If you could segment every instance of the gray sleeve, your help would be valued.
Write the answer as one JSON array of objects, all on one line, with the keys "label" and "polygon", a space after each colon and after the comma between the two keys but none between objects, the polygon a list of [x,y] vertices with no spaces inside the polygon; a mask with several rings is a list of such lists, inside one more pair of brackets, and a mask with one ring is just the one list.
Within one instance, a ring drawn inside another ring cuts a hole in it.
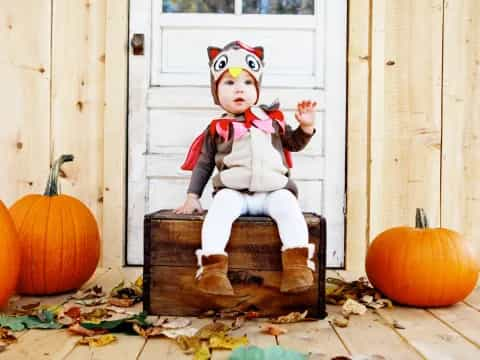
[{"label": "gray sleeve", "polygon": [[309,142],[312,136],[317,132],[315,128],[312,134],[306,134],[299,125],[294,131],[289,125],[285,125],[285,130],[281,137],[283,147],[288,150],[294,152],[302,150]]},{"label": "gray sleeve", "polygon": [[192,172],[190,183],[188,188],[187,193],[192,193],[197,194],[200,198],[207,183],[214,169],[215,165],[215,149],[216,149],[213,137],[210,134],[208,127],[205,131],[205,136],[200,155],[196,164]]}]

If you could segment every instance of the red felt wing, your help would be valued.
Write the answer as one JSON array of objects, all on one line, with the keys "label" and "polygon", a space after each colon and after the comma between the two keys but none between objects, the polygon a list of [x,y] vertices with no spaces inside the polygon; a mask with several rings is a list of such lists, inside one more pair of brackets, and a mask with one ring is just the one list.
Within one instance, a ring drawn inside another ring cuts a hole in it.
[{"label": "red felt wing", "polygon": [[285,149],[284,148],[284,153],[286,162],[289,168],[293,168],[293,163],[291,153],[289,150]]},{"label": "red felt wing", "polygon": [[[277,121],[280,125],[283,131],[285,130],[285,126],[284,117],[282,112],[278,110],[272,110],[274,111],[269,111],[268,114],[272,119]],[[293,162],[290,150],[284,149],[284,153],[286,162],[289,168],[293,168]]]},{"label": "red felt wing", "polygon": [[193,170],[197,162],[200,155],[203,144],[205,137],[205,132],[202,132],[193,142],[190,147],[185,160],[181,167],[182,170]]}]

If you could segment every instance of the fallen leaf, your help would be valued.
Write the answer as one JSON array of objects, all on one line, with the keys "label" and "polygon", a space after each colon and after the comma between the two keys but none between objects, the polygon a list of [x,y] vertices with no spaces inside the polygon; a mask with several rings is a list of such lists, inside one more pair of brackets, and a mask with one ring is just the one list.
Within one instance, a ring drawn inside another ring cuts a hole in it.
[{"label": "fallen leaf", "polygon": [[46,329],[57,329],[62,327],[62,325],[55,322],[53,313],[45,312],[44,311],[43,316],[44,321],[35,316],[10,316],[0,315],[0,327],[4,327],[9,328],[14,331],[21,331],[25,329],[41,328]]},{"label": "fallen leaf", "polygon": [[93,298],[95,299],[76,300],[75,303],[81,305],[88,306],[86,307],[92,306],[96,306],[103,305],[107,303],[107,300],[104,298]]},{"label": "fallen leaf", "polygon": [[80,307],[73,307],[64,312],[64,314],[68,316],[73,319],[76,319],[80,318],[81,314],[81,310]]},{"label": "fallen leaf", "polygon": [[198,331],[198,329],[194,328],[186,328],[174,329],[168,330],[159,328],[161,329],[160,334],[166,336],[166,337],[175,339],[179,336],[185,336],[190,337],[195,336],[195,335]]},{"label": "fallen leaf", "polygon": [[146,338],[158,336],[165,336],[169,338],[173,338],[174,339],[180,336],[185,336],[189,337],[193,336],[198,330],[194,328],[190,328],[172,329],[168,330],[161,327],[150,327],[145,329],[141,327],[137,324],[133,324],[133,328],[136,333]]},{"label": "fallen leaf", "polygon": [[199,338],[195,336],[184,336],[180,335],[175,339],[181,350],[188,354],[194,353],[201,345],[201,342]]},{"label": "fallen leaf", "polygon": [[103,291],[101,286],[93,286],[93,287],[86,289],[82,290],[82,289],[78,290],[75,294],[70,297],[77,300],[82,300],[100,298],[105,296],[106,295]]},{"label": "fallen leaf", "polygon": [[343,327],[341,328],[347,327],[349,323],[349,319],[342,316],[335,316],[333,319],[333,324],[338,327]]},{"label": "fallen leaf", "polygon": [[135,301],[135,299],[131,298],[109,298],[108,301],[109,304],[114,306],[123,307],[130,307],[134,305]]},{"label": "fallen leaf", "polygon": [[[145,338],[148,338],[148,335],[146,330],[141,327],[137,324],[133,324],[133,329],[136,333]],[[151,331],[150,332],[151,334]]]},{"label": "fallen leaf", "polygon": [[97,347],[104,346],[116,341],[117,340],[116,336],[111,334],[106,334],[108,335],[103,335],[99,337],[88,337],[81,339],[77,341],[77,344],[84,345],[88,345],[92,347]]},{"label": "fallen leaf", "polygon": [[361,299],[362,302],[367,304],[372,303],[374,299],[373,296],[369,295],[364,295]]},{"label": "fallen leaf", "polygon": [[143,276],[139,276],[134,283],[134,285],[141,289],[143,289]]},{"label": "fallen leaf", "polygon": [[189,319],[185,318],[177,318],[172,320],[168,319],[167,319],[161,324],[163,328],[168,329],[174,329],[183,328],[189,326],[193,322]]},{"label": "fallen leaf", "polygon": [[[126,308],[114,306],[108,306],[104,308],[110,311],[123,314],[127,314],[133,316],[138,314],[138,311],[133,311],[129,310]],[[148,316],[147,317],[148,319]]]},{"label": "fallen leaf", "polygon": [[134,303],[141,301],[143,296],[143,288],[142,290],[143,283],[143,279],[138,278],[134,283],[130,283],[129,285],[125,285],[125,281],[122,281],[116,286],[112,289],[110,293],[110,297],[114,298],[125,299],[132,299]]},{"label": "fallen leaf", "polygon": [[260,348],[256,346],[241,346],[234,350],[230,355],[229,360],[245,360],[260,359],[271,360],[275,359],[290,360],[305,360],[307,356],[296,351],[292,350],[286,349],[280,346],[272,346],[265,349]]},{"label": "fallen leaf", "polygon": [[4,328],[0,328],[0,340],[7,345],[12,343],[17,342],[17,339],[10,330]]},{"label": "fallen leaf", "polygon": [[104,308],[96,308],[91,311],[85,313],[81,315],[82,321],[83,322],[94,322],[99,323],[105,319],[110,316],[109,315],[108,310]]},{"label": "fallen leaf", "polygon": [[205,325],[194,335],[202,340],[208,340],[211,336],[216,335],[218,335],[222,333],[225,333],[231,329],[227,324],[220,322],[216,322]]},{"label": "fallen leaf", "polygon": [[23,305],[22,308],[24,310],[31,310],[36,308],[39,307],[40,303],[41,302],[35,302],[37,303],[26,304],[28,305]]},{"label": "fallen leaf", "polygon": [[231,350],[243,345],[248,345],[248,339],[246,335],[239,337],[232,337],[227,335],[223,335],[219,336],[214,334],[209,340],[209,347],[213,349],[227,349]]},{"label": "fallen leaf", "polygon": [[304,320],[308,312],[308,310],[306,310],[302,313],[298,312],[292,312],[287,315],[277,317],[277,318],[269,320],[273,323],[293,323],[298,322]]},{"label": "fallen leaf", "polygon": [[95,335],[95,331],[84,328],[84,327],[77,323],[75,323],[68,328],[68,331],[72,333],[77,335],[88,336],[93,336]]},{"label": "fallen leaf", "polygon": [[[151,327],[146,330],[146,336],[149,337],[162,336],[164,335],[163,332],[165,330],[160,327]],[[175,338],[174,336],[173,338]]]},{"label": "fallen leaf", "polygon": [[209,348],[205,343],[201,343],[199,348],[197,348],[194,354],[194,360],[209,360],[211,357],[210,349]]},{"label": "fallen leaf", "polygon": [[366,305],[361,304],[353,299],[349,299],[343,304],[342,309],[342,313],[345,317],[351,314],[363,315],[367,310],[365,306]]},{"label": "fallen leaf", "polygon": [[132,327],[133,323],[135,323],[143,327],[148,327],[149,325],[145,320],[146,314],[142,312],[124,319],[108,321],[109,320],[104,320],[100,322],[81,322],[81,325],[86,328],[91,330],[100,329],[104,329],[108,330],[112,332],[123,332],[129,334],[136,334]]},{"label": "fallen leaf", "polygon": [[261,315],[259,312],[251,311],[250,311],[245,314],[246,321],[247,320],[249,320],[261,317]]},{"label": "fallen leaf", "polygon": [[262,327],[262,332],[266,333],[273,336],[276,336],[287,333],[287,330],[276,325],[271,324],[267,324]]},{"label": "fallen leaf", "polygon": [[[108,321],[126,320],[132,317],[133,316],[125,313],[120,313],[108,311]],[[149,322],[148,325],[151,325]]]}]

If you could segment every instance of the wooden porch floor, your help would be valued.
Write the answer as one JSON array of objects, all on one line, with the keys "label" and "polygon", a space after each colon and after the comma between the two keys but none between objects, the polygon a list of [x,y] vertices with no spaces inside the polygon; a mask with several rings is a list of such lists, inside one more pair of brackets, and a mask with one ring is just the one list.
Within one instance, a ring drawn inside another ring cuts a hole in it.
[{"label": "wooden porch floor", "polygon": [[[336,356],[348,356],[355,360],[382,359],[379,355],[387,359],[480,359],[480,287],[464,301],[449,308],[425,310],[395,306],[394,309],[383,309],[360,316],[351,316],[348,328],[339,328],[327,321],[341,310],[339,306],[328,306],[329,317],[325,320],[282,325],[289,333],[278,336],[278,343],[283,347],[310,354],[308,359],[330,359]],[[193,359],[192,355],[184,355],[175,342],[165,338],[151,338],[147,340],[139,336],[131,336],[119,334],[117,342],[103,347],[91,348],[75,344],[79,337],[71,335],[64,329],[58,330],[30,330],[15,334],[18,338],[18,342],[8,346],[6,351],[0,353],[0,359],[66,359],[70,360],[91,359]],[[98,284],[108,291],[123,279],[132,281],[142,272],[141,268],[126,268],[122,269],[98,269],[95,275],[85,286]],[[275,337],[261,333],[260,328],[267,320],[261,319],[248,321],[239,329],[232,332],[235,336],[247,334],[250,344],[262,347],[276,345]],[[66,295],[58,296],[37,298],[27,297],[15,298],[12,306],[26,305],[40,300],[44,304],[60,304]],[[228,359],[230,351],[214,351],[211,359]],[[192,325],[198,328],[210,322],[211,319],[194,319]],[[392,326],[394,320],[405,329],[398,329]],[[142,310],[139,303],[136,310]]]}]

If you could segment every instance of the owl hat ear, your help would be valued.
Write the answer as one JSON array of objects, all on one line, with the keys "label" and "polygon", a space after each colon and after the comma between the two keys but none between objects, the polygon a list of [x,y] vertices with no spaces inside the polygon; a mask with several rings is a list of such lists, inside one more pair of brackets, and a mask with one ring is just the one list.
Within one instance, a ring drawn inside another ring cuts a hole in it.
[{"label": "owl hat ear", "polygon": [[210,63],[222,50],[223,49],[216,47],[208,47],[207,50],[208,55]]},{"label": "owl hat ear", "polygon": [[257,101],[258,99],[264,64],[264,49],[262,46],[252,47],[238,40],[231,42],[222,48],[215,47],[211,46],[207,48],[209,62],[212,94],[215,104],[220,105],[217,94],[217,88],[218,82],[226,71],[230,68],[240,68],[248,72],[254,78],[257,91]]},{"label": "owl hat ear", "polygon": [[253,48],[256,55],[263,61],[264,59],[264,48],[260,46],[259,47],[255,47]]}]

